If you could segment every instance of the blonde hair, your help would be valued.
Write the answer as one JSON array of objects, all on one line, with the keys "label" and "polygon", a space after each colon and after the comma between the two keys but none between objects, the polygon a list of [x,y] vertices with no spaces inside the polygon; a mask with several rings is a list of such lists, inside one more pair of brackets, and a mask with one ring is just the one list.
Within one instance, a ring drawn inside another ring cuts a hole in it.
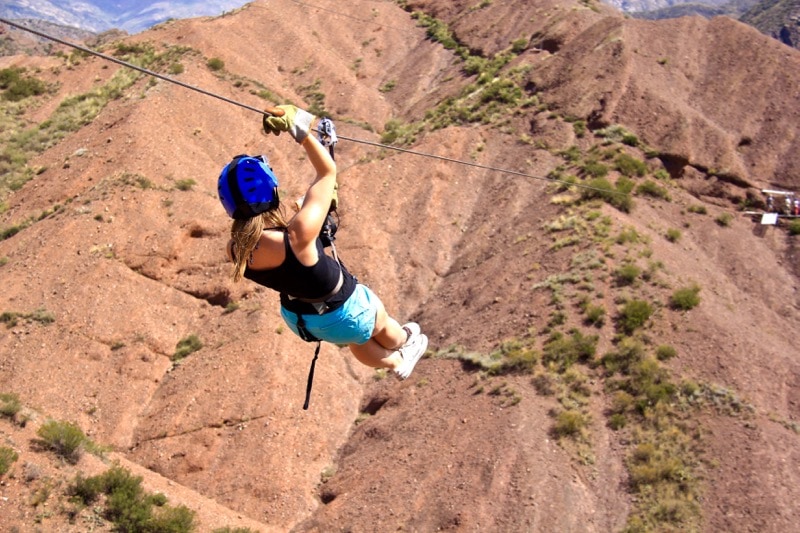
[{"label": "blonde hair", "polygon": [[246,220],[234,220],[231,229],[232,251],[234,263],[232,278],[234,282],[240,281],[243,277],[248,261],[264,230],[268,228],[287,228],[288,226],[281,205],[277,208]]}]

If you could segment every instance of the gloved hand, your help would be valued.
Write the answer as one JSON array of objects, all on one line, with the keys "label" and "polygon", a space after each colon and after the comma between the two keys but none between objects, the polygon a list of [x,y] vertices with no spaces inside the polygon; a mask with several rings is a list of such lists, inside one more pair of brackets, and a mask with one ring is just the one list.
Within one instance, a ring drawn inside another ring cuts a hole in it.
[{"label": "gloved hand", "polygon": [[263,115],[263,127],[265,132],[277,135],[284,131],[289,132],[296,141],[300,144],[308,135],[311,124],[316,117],[310,113],[295,106],[291,105],[281,105],[274,108],[266,109],[271,115]]}]

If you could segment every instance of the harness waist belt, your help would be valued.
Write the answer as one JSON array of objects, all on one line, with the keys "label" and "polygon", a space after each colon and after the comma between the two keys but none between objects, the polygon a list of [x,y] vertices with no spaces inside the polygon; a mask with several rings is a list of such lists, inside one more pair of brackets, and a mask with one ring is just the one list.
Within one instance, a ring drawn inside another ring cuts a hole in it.
[{"label": "harness waist belt", "polygon": [[344,277],[342,271],[340,270],[338,282],[332,291],[326,295],[322,297],[316,298],[308,298],[296,297],[289,295],[287,295],[289,299],[296,300],[307,303],[314,304],[324,303],[338,293],[341,289],[344,283]]}]

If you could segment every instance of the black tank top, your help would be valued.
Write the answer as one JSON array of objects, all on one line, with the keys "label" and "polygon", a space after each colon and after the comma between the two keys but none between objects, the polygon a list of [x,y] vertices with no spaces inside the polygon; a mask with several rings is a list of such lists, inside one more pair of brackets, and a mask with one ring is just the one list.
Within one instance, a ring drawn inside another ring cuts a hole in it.
[{"label": "black tank top", "polygon": [[310,303],[295,299],[295,298],[318,299],[329,295],[338,284],[341,270],[343,284],[340,290],[325,301],[330,312],[342,305],[353,292],[357,282],[347,269],[333,258],[324,253],[324,248],[320,239],[316,239],[316,246],[319,258],[318,262],[312,266],[306,266],[299,262],[292,250],[289,241],[288,232],[284,231],[285,258],[282,264],[275,268],[263,270],[245,269],[244,277],[280,293],[281,305],[293,312],[301,314],[317,314],[316,308]]}]

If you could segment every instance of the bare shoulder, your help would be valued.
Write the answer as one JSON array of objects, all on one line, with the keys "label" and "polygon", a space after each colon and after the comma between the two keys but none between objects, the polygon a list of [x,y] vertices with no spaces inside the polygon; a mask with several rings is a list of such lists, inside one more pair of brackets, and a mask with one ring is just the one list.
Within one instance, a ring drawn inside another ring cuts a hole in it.
[{"label": "bare shoulder", "polygon": [[284,237],[284,232],[275,230],[266,230],[262,234],[255,248],[248,259],[248,268],[259,270],[274,268],[282,264],[285,258]]}]

